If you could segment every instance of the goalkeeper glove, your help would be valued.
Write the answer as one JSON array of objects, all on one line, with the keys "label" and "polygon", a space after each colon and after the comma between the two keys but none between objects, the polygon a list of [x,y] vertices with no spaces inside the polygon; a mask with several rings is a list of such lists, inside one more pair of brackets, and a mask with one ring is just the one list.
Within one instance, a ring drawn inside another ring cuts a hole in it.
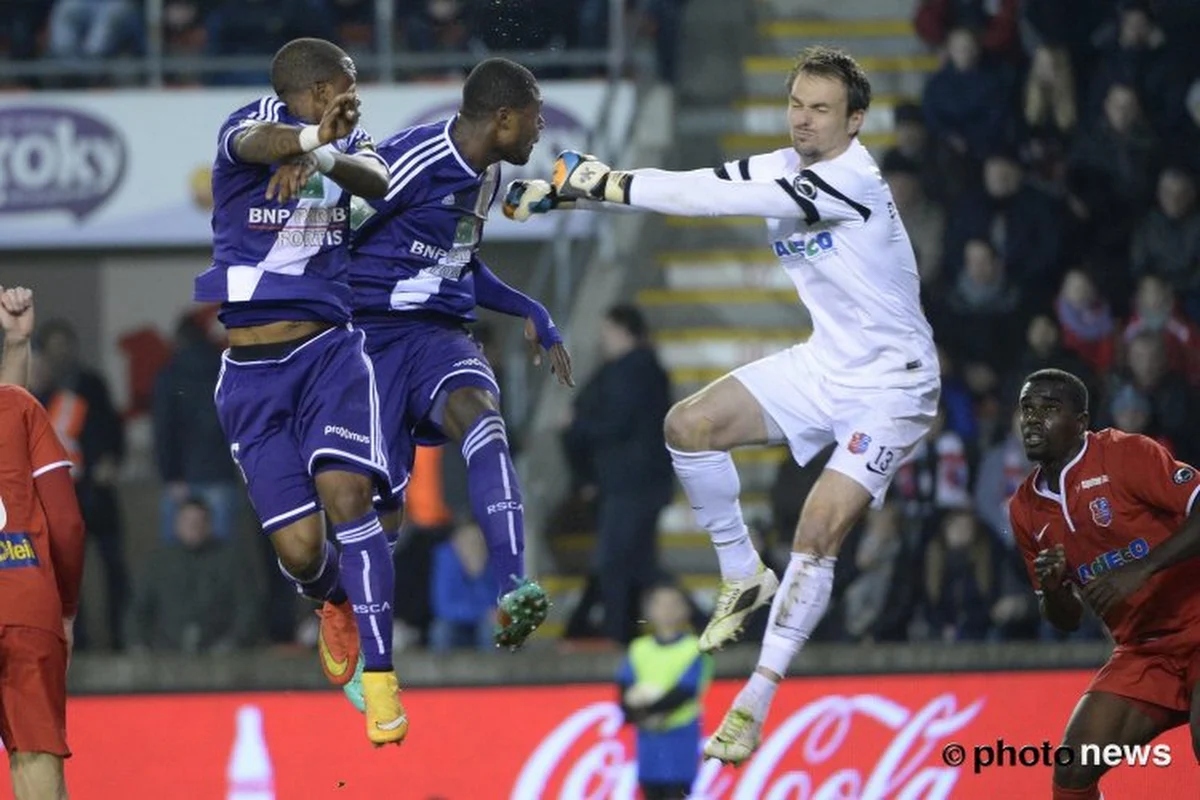
[{"label": "goalkeeper glove", "polygon": [[552,186],[560,198],[572,200],[584,198],[629,204],[629,188],[633,175],[628,172],[616,171],[593,156],[567,150],[559,154],[554,166]]},{"label": "goalkeeper glove", "polygon": [[508,186],[502,206],[503,213],[507,218],[520,222],[526,222],[533,214],[544,214],[554,209],[570,209],[574,207],[574,202],[562,200],[549,183],[543,180],[513,180]]}]

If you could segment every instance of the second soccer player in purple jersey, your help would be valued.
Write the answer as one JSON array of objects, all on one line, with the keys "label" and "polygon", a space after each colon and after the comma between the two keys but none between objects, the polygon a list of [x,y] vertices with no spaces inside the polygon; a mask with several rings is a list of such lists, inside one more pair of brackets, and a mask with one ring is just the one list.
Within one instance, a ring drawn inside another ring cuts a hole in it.
[{"label": "second soccer player in purple jersey", "polygon": [[500,391],[490,365],[466,329],[478,306],[527,319],[527,333],[539,358],[543,348],[560,382],[572,384],[569,357],[549,314],[541,304],[506,285],[484,264],[478,253],[485,221],[500,184],[500,162],[526,164],[543,126],[540,91],[533,75],[524,66],[496,57],[478,64],[465,80],[461,108],[452,118],[403,130],[380,144],[379,152],[388,164],[390,182],[385,196],[355,203],[351,250],[351,278],[355,324],[367,333],[367,351],[381,380],[381,406],[389,444],[388,460],[395,497],[383,510],[385,522],[399,514],[399,497],[412,465],[415,444],[457,443],[467,464],[469,488],[474,515],[485,536],[498,587],[497,645],[516,648],[544,621],[550,603],[541,587],[525,578],[522,496],[499,407]]}]

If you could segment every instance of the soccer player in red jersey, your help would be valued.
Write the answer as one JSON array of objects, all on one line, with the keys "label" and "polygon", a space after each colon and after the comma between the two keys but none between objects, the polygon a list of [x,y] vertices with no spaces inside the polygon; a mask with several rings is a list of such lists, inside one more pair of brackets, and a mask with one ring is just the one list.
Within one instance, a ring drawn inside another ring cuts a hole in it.
[{"label": "soccer player in red jersey", "polygon": [[[70,754],[65,737],[66,676],[83,565],[84,528],[69,470],[72,464],[54,432],[45,410],[20,386],[0,385],[0,737],[8,753],[16,800],[47,800],[67,797],[62,762]],[[32,295],[25,289],[0,289],[0,325],[5,337],[0,369],[0,383],[24,384],[28,374],[28,340],[33,324]]]},{"label": "soccer player in red jersey", "polygon": [[1046,618],[1058,629],[1070,631],[1079,627],[1085,603],[1105,622],[1117,646],[1080,700],[1068,723],[1062,743],[1075,751],[1074,763],[1054,767],[1053,800],[1096,800],[1101,797],[1098,782],[1108,767],[1081,764],[1080,745],[1144,745],[1165,731],[1190,720],[1194,747],[1200,755],[1200,594],[1195,563],[1182,563],[1200,554],[1200,514],[1193,513],[1200,486],[1195,468],[1175,460],[1166,449],[1149,438],[1112,429],[1089,432],[1088,397],[1084,383],[1070,372],[1043,369],[1028,376],[1020,394],[1020,425],[1026,454],[1037,466],[1010,500],[1010,522]]}]

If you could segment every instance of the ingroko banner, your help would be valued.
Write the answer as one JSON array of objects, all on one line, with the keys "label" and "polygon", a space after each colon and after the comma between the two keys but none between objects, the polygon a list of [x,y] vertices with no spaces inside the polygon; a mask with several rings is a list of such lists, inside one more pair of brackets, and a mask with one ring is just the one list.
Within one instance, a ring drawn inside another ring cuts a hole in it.
[{"label": "ingroko banner", "polygon": [[[208,246],[211,240],[210,213],[212,200],[209,179],[220,125],[232,111],[272,90],[265,88],[177,89],[168,91],[56,92],[0,96],[0,249],[99,246]],[[599,81],[554,81],[542,83],[546,128],[529,164],[522,167],[503,166],[503,182],[519,177],[549,177],[554,158],[562,149],[586,149],[591,132],[605,126],[612,141],[624,141],[634,111],[634,89],[625,83],[612,93]],[[363,86],[363,125],[378,142],[407,126],[450,117],[459,105],[460,87],[453,85]],[[534,239],[548,237],[555,224],[543,217],[522,225],[504,219],[497,204],[487,229],[488,238]],[[587,233],[590,213],[571,214],[573,234]]]},{"label": "ingroko banner", "polygon": [[[404,693],[412,727],[403,747],[374,750],[365,739],[362,718],[336,693],[297,693],[84,697],[69,706],[69,738],[76,755],[67,763],[71,794],[75,800],[317,799],[486,800],[634,800],[637,796],[632,730],[623,727],[612,689],[595,685],[533,688],[414,690]],[[697,800],[835,800],[1035,799],[1049,796],[1053,750],[1090,673],[1070,671],[787,680],[779,693],[759,754],[739,771],[705,763],[692,796]],[[1101,784],[1110,798],[1194,798],[1200,776],[1185,727],[1158,740],[1163,746],[1145,756],[1112,753],[1122,762]],[[706,702],[705,732],[713,729],[741,684],[726,680],[715,685]]]}]

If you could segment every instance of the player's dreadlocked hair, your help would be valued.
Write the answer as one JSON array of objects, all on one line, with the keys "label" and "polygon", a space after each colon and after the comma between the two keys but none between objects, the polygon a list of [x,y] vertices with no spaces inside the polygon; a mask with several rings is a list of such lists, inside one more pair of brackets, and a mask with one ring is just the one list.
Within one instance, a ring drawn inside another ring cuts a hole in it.
[{"label": "player's dreadlocked hair", "polygon": [[1074,374],[1060,369],[1048,368],[1036,371],[1027,376],[1024,383],[1038,382],[1055,384],[1064,388],[1068,398],[1077,413],[1089,413],[1089,392],[1083,381]]},{"label": "player's dreadlocked hair", "polygon": [[317,83],[333,81],[342,74],[356,75],[352,59],[340,47],[326,40],[314,38],[299,38],[286,43],[274,56],[271,67],[271,81],[276,94],[281,97],[308,89]]},{"label": "player's dreadlocked hair", "polygon": [[807,48],[799,54],[787,79],[787,88],[789,92],[796,79],[801,73],[840,80],[846,86],[848,102],[848,113],[866,111],[871,102],[871,88],[868,78],[859,64],[850,55],[839,49],[821,45]]},{"label": "player's dreadlocked hair", "polygon": [[537,100],[539,93],[536,78],[526,67],[507,59],[495,57],[481,61],[469,74],[464,82],[460,115],[470,119],[483,119],[501,108],[524,109]]}]

